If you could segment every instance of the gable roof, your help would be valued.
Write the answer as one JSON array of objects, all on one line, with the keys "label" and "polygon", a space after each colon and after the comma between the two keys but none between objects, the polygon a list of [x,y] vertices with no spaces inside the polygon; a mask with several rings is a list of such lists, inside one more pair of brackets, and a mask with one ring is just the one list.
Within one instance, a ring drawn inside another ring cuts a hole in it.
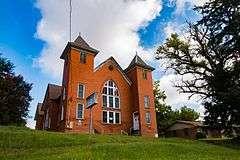
[{"label": "gable roof", "polygon": [[111,57],[107,59],[98,65],[94,70],[94,72],[98,70],[105,64],[110,61],[113,62],[113,63],[118,69],[122,75],[125,80],[126,80],[129,85],[133,84],[132,83],[130,79],[128,77],[124,71],[114,58],[111,56]]},{"label": "gable roof", "polygon": [[49,98],[53,100],[54,100],[58,99],[61,95],[62,86],[57,85],[53,84],[48,84],[48,88]]},{"label": "gable roof", "polygon": [[149,65],[148,65],[136,54],[135,56],[129,65],[125,70],[125,72],[126,72],[135,67],[136,66],[142,67],[143,68],[148,69],[152,71],[155,69]]},{"label": "gable roof", "polygon": [[195,121],[186,121],[178,120],[166,129],[168,130],[166,131],[181,130],[187,128],[201,127],[205,127],[204,126],[201,122]]},{"label": "gable roof", "polygon": [[34,120],[37,120],[38,115],[43,115],[43,111],[41,111],[42,103],[38,103],[37,106],[34,118]]},{"label": "gable roof", "polygon": [[190,124],[190,125],[197,126],[203,126],[203,124],[201,122],[197,121],[187,121],[179,120],[175,122],[177,123]]},{"label": "gable roof", "polygon": [[69,51],[71,47],[84,50],[88,51],[94,54],[95,55],[97,55],[99,51],[89,46],[89,44],[79,35],[75,40],[74,42],[68,42],[67,45],[64,50],[61,56],[59,57],[62,59],[64,59],[66,55]]}]

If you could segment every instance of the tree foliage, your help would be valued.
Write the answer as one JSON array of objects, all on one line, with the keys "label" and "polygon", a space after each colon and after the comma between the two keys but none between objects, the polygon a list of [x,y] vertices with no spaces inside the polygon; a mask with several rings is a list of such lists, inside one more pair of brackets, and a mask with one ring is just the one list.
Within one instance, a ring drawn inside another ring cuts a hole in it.
[{"label": "tree foliage", "polygon": [[231,0],[227,1],[221,0],[211,0],[204,5],[205,6],[194,8],[202,15],[202,19],[194,24],[189,22],[189,35],[188,39],[182,39],[176,34],[172,34],[163,45],[159,46],[156,53],[158,59],[166,59],[168,66],[166,67],[174,70],[176,74],[181,75],[183,78],[181,83],[175,83],[175,86],[178,87],[180,92],[185,93],[191,93],[190,97],[193,95],[201,95],[206,111],[206,123],[214,127],[221,127],[230,128],[234,125],[240,125],[240,55],[239,51],[240,41],[240,0]]},{"label": "tree foliage", "polygon": [[194,121],[198,119],[200,115],[200,114],[193,109],[186,107],[188,106],[183,106],[179,111],[179,117],[177,117],[177,120],[192,121]]},{"label": "tree foliage", "polygon": [[32,84],[30,84],[24,81],[23,77],[20,75],[15,75],[13,72],[14,66],[10,61],[6,59],[1,57],[1,54],[0,57],[0,124],[4,125],[13,124],[21,124],[26,123],[26,119],[28,116],[29,106],[30,102],[32,99],[29,93],[32,87]]},{"label": "tree foliage", "polygon": [[157,120],[157,124],[159,133],[163,133],[165,130],[165,129],[178,120],[193,121],[197,120],[199,117],[199,113],[198,113],[192,109],[185,106],[183,107],[179,110],[172,110],[172,108],[171,106],[166,104],[165,101],[167,97],[166,98],[165,92],[160,90],[160,81],[155,81],[154,84],[154,89],[155,103],[155,107]]}]

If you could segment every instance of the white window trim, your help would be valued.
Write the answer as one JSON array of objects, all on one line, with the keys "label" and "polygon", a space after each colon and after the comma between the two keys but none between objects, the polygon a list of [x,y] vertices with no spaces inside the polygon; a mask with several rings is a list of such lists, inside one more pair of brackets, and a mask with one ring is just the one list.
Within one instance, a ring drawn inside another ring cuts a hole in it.
[{"label": "white window trim", "polygon": [[[80,103],[77,103],[76,110],[76,119],[80,119],[79,120],[84,119],[84,104]],[[78,105],[81,104],[83,108],[82,111],[82,117],[80,118],[78,116]]]},{"label": "white window trim", "polygon": [[[142,75],[144,80],[147,80],[148,78],[147,70],[146,69],[142,69]],[[146,76],[146,77],[145,78],[145,76]]]},{"label": "white window trim", "polygon": [[45,116],[44,125],[44,129],[47,129],[49,125],[49,108],[47,108]]},{"label": "white window trim", "polygon": [[[105,82],[104,85],[104,87],[102,88],[107,87],[107,94],[102,94],[102,96],[106,96],[107,98],[107,108],[108,108],[120,109],[121,107],[120,103],[121,105],[121,103],[119,90],[115,83],[114,82],[114,81],[110,80],[109,80]],[[109,101],[109,97],[113,97],[113,107],[110,107],[109,104],[110,104]],[[119,106],[120,107],[116,108],[115,103],[115,98],[118,98],[119,100]],[[109,92],[109,88],[113,89],[113,95],[110,95]],[[113,83],[113,86],[108,86],[108,83],[110,81],[112,81]],[[115,96],[114,94],[117,88],[118,92],[118,96]],[[115,84],[116,87],[114,87]],[[105,85],[106,84],[107,82],[107,85]]]},{"label": "white window trim", "polygon": [[[102,114],[102,123],[109,124],[121,124],[121,112],[117,111],[113,111],[103,110],[101,114]],[[113,123],[109,123],[109,112],[113,112]],[[107,112],[107,122],[104,122],[103,119],[103,112]],[[119,123],[116,123],[116,115],[114,114],[119,113]]]},{"label": "white window trim", "polygon": [[60,120],[62,121],[64,118],[64,107],[65,106],[61,105],[61,115]]},{"label": "white window trim", "polygon": [[[150,96],[146,95],[144,97],[144,108],[148,108],[146,109],[150,108]],[[147,101],[148,106],[145,105],[145,97],[147,97],[148,103]]]},{"label": "white window trim", "polygon": [[51,118],[49,116],[48,123],[48,128],[51,128]]},{"label": "white window trim", "polygon": [[[79,59],[80,63],[85,64],[86,64],[87,55],[86,54],[84,51],[80,50],[80,55]],[[85,59],[85,63],[83,59],[83,63],[81,58],[83,58],[80,56],[84,55],[83,56]]]},{"label": "white window trim", "polygon": [[[85,85],[81,83],[78,83],[77,90],[77,97],[83,99],[85,98]],[[79,89],[80,87],[78,86],[82,85],[83,87],[83,97],[78,97],[80,96],[79,93]]]},{"label": "white window trim", "polygon": [[[151,124],[151,113],[150,112],[146,112],[145,115],[145,121],[147,125]],[[146,117],[147,113],[149,113],[149,120],[150,122],[148,124]]]}]

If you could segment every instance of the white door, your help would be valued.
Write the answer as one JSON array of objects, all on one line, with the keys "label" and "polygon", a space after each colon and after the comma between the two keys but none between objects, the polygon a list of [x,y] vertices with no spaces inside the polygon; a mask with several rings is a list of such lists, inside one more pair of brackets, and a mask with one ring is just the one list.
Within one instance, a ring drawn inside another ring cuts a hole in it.
[{"label": "white door", "polygon": [[139,113],[138,112],[134,112],[133,115],[133,130],[139,130]]}]

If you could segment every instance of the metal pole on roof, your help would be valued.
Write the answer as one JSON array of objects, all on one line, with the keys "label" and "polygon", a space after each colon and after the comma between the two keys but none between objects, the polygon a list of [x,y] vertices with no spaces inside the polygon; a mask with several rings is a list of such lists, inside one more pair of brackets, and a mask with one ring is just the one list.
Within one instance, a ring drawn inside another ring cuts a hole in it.
[{"label": "metal pole on roof", "polygon": [[69,13],[70,11],[69,18],[69,24],[70,22],[69,30],[70,28],[69,36],[69,40],[71,43],[71,31],[72,23],[71,25],[72,21],[71,23],[72,19],[71,21],[72,17],[72,0],[69,1],[69,8],[70,6],[69,10],[70,8]]}]

